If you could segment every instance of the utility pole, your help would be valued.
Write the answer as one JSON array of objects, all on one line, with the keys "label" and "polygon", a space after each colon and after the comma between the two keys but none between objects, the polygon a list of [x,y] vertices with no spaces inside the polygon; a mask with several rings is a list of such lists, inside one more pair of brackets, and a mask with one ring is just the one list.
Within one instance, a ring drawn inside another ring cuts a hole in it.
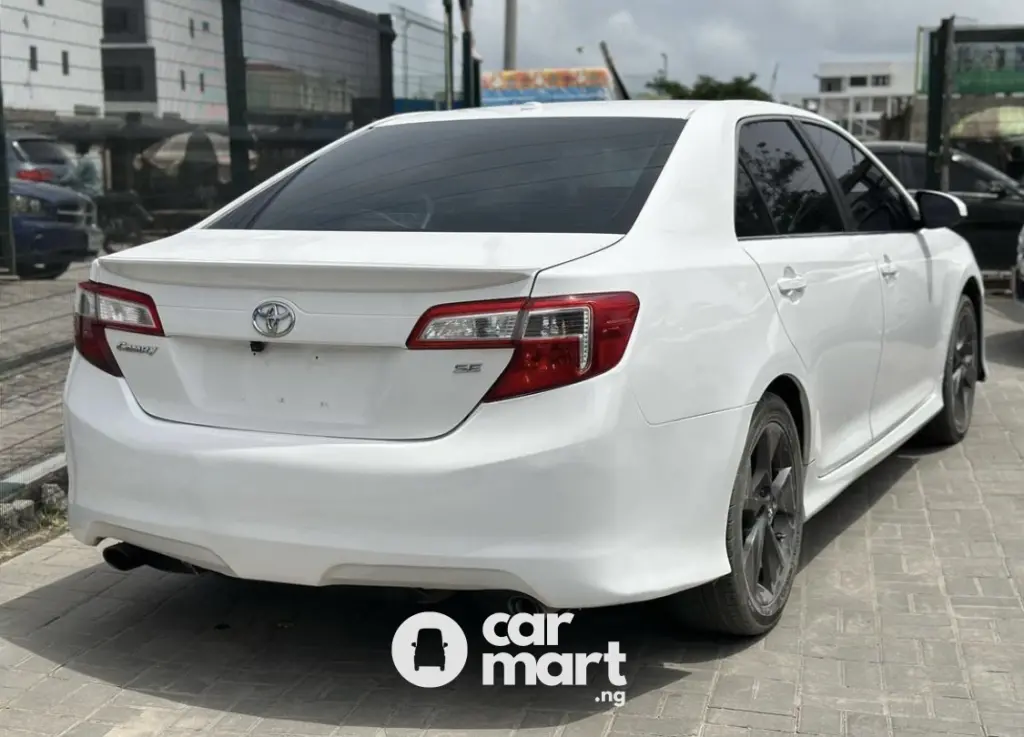
[{"label": "utility pole", "polygon": [[408,99],[410,91],[409,78],[409,40],[408,36],[411,22],[407,16],[407,9],[403,6],[399,6],[399,17],[401,21],[402,37],[402,67],[403,89],[403,98]]},{"label": "utility pole", "polygon": [[668,55],[662,51],[661,56],[663,63],[663,67],[662,65],[661,75],[663,79],[668,79]]},{"label": "utility pole", "polygon": [[2,73],[0,76],[0,266],[5,268],[14,274],[16,266],[16,257],[11,226],[9,206],[10,199],[9,180],[9,173],[7,169],[7,146],[5,134],[6,128],[4,109]]},{"label": "utility pole", "polygon": [[444,13],[445,81],[445,97],[446,109],[451,110],[454,106],[454,75],[453,71],[454,59],[453,0],[443,0]]},{"label": "utility pole", "polygon": [[462,73],[463,101],[464,107],[477,107],[476,92],[474,81],[476,66],[474,62],[472,30],[472,0],[459,0],[464,32],[462,38]]},{"label": "utility pole", "polygon": [[948,109],[951,99],[951,85],[953,74],[953,60],[955,29],[953,16],[942,20],[938,30],[929,33],[928,48],[927,153],[926,188],[948,192],[948,169],[949,147],[948,137],[949,119]]},{"label": "utility pole", "polygon": [[504,62],[503,66],[505,70],[514,70],[516,66],[517,38],[517,0],[505,0],[505,17]]},{"label": "utility pole", "polygon": [[231,180],[230,188],[237,197],[250,189],[250,167],[249,163],[250,141],[248,114],[247,71],[243,38],[242,5],[241,0],[221,0],[222,32],[228,125]]}]

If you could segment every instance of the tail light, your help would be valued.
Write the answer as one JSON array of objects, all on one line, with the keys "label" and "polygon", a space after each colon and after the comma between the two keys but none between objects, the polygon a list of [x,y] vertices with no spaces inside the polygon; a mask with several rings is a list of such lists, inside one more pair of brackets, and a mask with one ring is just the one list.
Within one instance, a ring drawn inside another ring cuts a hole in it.
[{"label": "tail light", "polygon": [[75,293],[74,316],[75,346],[80,355],[92,365],[113,376],[123,376],[110,348],[106,334],[107,329],[154,336],[164,336],[163,330],[155,304],[150,296],[140,292],[85,280],[78,285]]},{"label": "tail light", "polygon": [[53,181],[54,175],[52,171],[48,169],[27,169],[25,170],[20,170],[16,172],[16,177],[25,181],[44,182]]},{"label": "tail light", "polygon": [[465,349],[510,348],[514,351],[509,364],[483,400],[493,401],[535,393],[575,383],[605,373],[619,364],[626,350],[639,310],[637,295],[625,292],[583,295],[461,303],[435,306],[421,317],[407,342],[408,349]]}]

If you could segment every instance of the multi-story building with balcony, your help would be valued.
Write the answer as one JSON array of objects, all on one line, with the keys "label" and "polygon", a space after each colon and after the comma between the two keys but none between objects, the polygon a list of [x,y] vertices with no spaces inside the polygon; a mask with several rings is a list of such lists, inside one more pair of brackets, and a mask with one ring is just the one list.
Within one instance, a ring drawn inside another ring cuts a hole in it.
[{"label": "multi-story building with balcony", "polygon": [[0,4],[0,79],[3,83],[4,105],[12,122],[46,119],[60,116],[96,116],[102,113],[104,102],[103,74],[100,47],[102,33],[102,0],[3,0]]},{"label": "multi-story building with balcony", "polygon": [[138,113],[160,117],[176,117],[195,122],[224,122],[227,116],[220,0],[102,0],[102,57],[105,109],[108,114]]},{"label": "multi-story building with balcony", "polygon": [[915,94],[915,61],[899,61],[836,62],[820,64],[815,76],[817,91],[782,95],[782,102],[814,111],[838,123],[860,139],[869,140],[878,138],[881,118],[887,114],[896,114]]},{"label": "multi-story building with balcony", "polygon": [[226,120],[226,98],[220,0],[4,0],[0,5],[0,79],[3,85],[4,106],[11,122],[124,115],[130,113],[160,117],[178,117],[195,122],[222,122]]}]

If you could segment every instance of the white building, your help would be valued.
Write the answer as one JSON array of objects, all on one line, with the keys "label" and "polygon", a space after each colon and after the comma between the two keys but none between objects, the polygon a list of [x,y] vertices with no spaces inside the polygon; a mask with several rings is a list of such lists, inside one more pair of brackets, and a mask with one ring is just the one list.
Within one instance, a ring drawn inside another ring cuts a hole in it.
[{"label": "white building", "polygon": [[106,112],[110,114],[140,113],[154,116],[179,117],[192,122],[223,122],[227,119],[222,29],[220,0],[102,0],[103,8],[102,54],[104,75]]},{"label": "white building", "polygon": [[13,120],[56,116],[77,117],[139,113],[157,116],[180,117],[192,122],[225,122],[227,117],[221,14],[221,0],[0,0],[0,77],[3,83],[4,106]]},{"label": "white building", "polygon": [[0,0],[0,77],[3,81],[4,107],[21,117],[91,115],[101,114],[104,102],[103,74],[100,47],[103,30],[102,0]]},{"label": "white building", "polygon": [[896,113],[916,93],[915,61],[898,61],[839,62],[820,64],[816,75],[817,91],[782,95],[781,102],[815,111],[841,125],[862,140],[876,139],[879,134],[880,120],[883,115]]}]

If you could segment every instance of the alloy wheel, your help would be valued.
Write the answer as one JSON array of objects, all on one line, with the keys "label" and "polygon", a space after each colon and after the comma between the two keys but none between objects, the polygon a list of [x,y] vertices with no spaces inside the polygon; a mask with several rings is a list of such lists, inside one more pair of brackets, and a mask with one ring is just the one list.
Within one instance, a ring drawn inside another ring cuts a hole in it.
[{"label": "alloy wheel", "polygon": [[751,476],[742,514],[742,569],[748,595],[753,608],[763,615],[773,614],[784,594],[793,567],[797,564],[800,514],[796,492],[797,454],[782,426],[776,422],[769,422],[762,430],[753,448],[750,459]]},{"label": "alloy wheel", "polygon": [[961,434],[966,432],[969,426],[972,414],[974,393],[978,375],[977,356],[977,326],[970,312],[965,310],[960,314],[957,325],[953,350],[951,379],[952,389],[953,420],[957,430]]}]

